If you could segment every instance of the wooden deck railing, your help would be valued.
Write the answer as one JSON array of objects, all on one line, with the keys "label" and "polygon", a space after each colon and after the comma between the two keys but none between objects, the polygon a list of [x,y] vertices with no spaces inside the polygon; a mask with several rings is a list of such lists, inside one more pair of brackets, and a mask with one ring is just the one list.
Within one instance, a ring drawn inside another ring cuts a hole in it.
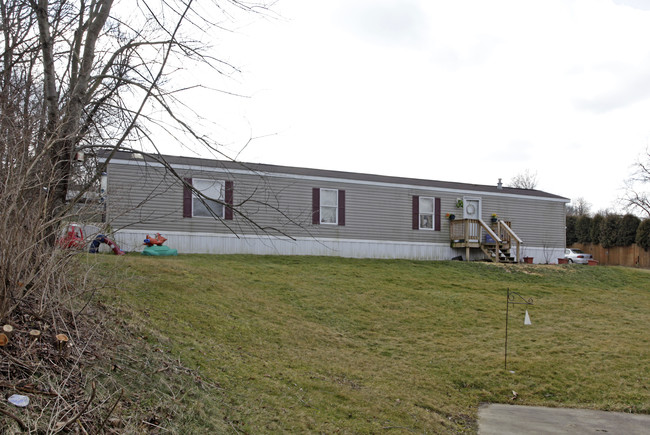
[{"label": "wooden deck railing", "polygon": [[480,219],[460,219],[456,220],[450,221],[450,237],[452,241],[463,241],[467,243],[480,243],[483,235],[483,231],[493,239],[498,242],[502,242],[502,240],[485,222]]},{"label": "wooden deck railing", "polygon": [[[488,245],[509,246],[514,240],[517,250],[516,259],[519,263],[521,259],[521,247],[522,241],[512,229],[510,222],[499,220],[490,226],[480,219],[459,219],[450,221],[450,238],[453,246],[466,248],[466,256],[469,260],[469,252],[470,248],[477,248],[483,245]],[[489,236],[493,242],[486,242],[485,235]]]},{"label": "wooden deck railing", "polygon": [[469,234],[469,227],[466,232],[465,225],[465,219],[461,219],[457,220],[450,220],[450,240],[459,242],[467,240],[469,237],[468,232]]}]

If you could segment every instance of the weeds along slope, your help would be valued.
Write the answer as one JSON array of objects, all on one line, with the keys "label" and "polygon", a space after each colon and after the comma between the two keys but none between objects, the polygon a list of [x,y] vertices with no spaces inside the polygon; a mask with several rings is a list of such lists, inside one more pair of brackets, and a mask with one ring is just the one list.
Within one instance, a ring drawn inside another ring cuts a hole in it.
[{"label": "weeds along slope", "polygon": [[[243,432],[332,432],[369,433],[397,429],[433,433],[476,432],[477,405],[482,402],[574,407],[650,413],[648,316],[650,312],[649,271],[609,267],[496,265],[480,263],[395,261],[307,257],[210,256],[198,255],[159,259],[131,256],[124,258],[104,256],[90,258],[116,286],[102,296],[120,314],[127,328],[143,329],[149,346],[167,352],[214,387],[189,400],[174,392],[182,417],[156,422],[164,427],[193,432],[204,427]],[[504,370],[504,343],[507,288],[535,301],[528,309],[533,325],[523,326],[524,306],[511,306],[509,322],[508,371]],[[153,385],[151,391],[165,390],[165,385]]]}]

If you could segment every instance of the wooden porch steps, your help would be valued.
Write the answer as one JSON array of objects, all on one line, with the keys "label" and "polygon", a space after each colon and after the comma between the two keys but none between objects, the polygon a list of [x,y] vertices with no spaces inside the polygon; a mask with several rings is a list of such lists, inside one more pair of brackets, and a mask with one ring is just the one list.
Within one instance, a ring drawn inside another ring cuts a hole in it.
[{"label": "wooden porch steps", "polygon": [[[462,219],[460,220],[450,220],[450,230],[451,248],[465,248],[465,256],[469,261],[471,249],[481,249],[488,259],[495,262],[516,263],[520,261],[522,240],[515,234],[511,227],[511,222],[496,219],[489,225],[480,219]],[[516,254],[510,252],[513,248]]]},{"label": "wooden porch steps", "polygon": [[[495,244],[482,244],[480,247],[489,259],[496,262],[513,264],[517,262],[516,258],[512,255],[510,251],[510,247],[501,246],[499,247]],[[498,262],[497,259],[497,254],[498,256]]]}]

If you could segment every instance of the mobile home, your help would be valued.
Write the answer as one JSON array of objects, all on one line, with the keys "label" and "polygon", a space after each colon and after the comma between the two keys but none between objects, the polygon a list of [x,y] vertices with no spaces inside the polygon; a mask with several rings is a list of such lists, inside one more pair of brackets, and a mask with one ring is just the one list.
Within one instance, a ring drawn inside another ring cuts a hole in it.
[{"label": "mobile home", "polygon": [[519,261],[529,256],[536,262],[554,263],[563,255],[565,244],[565,208],[569,199],[543,191],[505,187],[500,184],[483,185],[304,168],[173,156],[152,157],[118,151],[108,164],[105,202],[107,219],[121,248],[130,252],[140,250],[146,234],[162,233],[179,253],[317,255],[327,255],[363,258],[398,258],[428,260],[462,259],[466,260]]}]

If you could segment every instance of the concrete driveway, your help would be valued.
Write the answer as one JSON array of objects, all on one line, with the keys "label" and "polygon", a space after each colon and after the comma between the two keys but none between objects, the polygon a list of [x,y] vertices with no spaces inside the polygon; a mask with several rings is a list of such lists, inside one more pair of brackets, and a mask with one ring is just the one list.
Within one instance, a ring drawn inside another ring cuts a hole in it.
[{"label": "concrete driveway", "polygon": [[645,435],[650,434],[650,415],[635,414],[577,409],[506,405],[500,404],[483,404],[479,407],[478,422],[480,435],[549,434],[600,434]]}]

